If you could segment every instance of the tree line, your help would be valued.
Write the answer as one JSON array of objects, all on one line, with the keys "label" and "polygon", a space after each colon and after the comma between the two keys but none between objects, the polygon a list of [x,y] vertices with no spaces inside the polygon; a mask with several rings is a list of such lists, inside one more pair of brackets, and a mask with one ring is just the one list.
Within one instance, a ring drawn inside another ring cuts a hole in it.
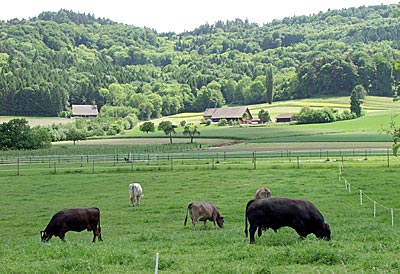
[{"label": "tree line", "polygon": [[158,33],[152,29],[133,27],[89,14],[82,14],[71,11],[45,12],[31,19],[0,21],[0,115],[51,116],[63,115],[70,110],[71,104],[97,104],[99,109],[123,116],[130,112],[142,121],[187,111],[202,111],[208,107],[220,107],[226,104],[235,105],[254,104],[326,95],[333,96],[349,96],[356,85],[362,85],[368,95],[392,96],[399,80],[399,73],[393,73],[393,52],[400,48],[400,23],[397,17],[397,8],[391,5],[376,6],[333,10],[308,16],[289,17],[260,26],[247,20],[243,21],[239,19],[200,26],[194,30],[182,33]]}]

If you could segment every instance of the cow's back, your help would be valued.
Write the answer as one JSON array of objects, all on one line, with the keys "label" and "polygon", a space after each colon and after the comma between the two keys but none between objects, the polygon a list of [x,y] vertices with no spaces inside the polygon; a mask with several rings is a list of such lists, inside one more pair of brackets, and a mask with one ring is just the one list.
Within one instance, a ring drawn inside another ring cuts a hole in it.
[{"label": "cow's back", "polygon": [[265,227],[269,227],[275,229],[285,226],[293,226],[294,223],[300,221],[306,225],[311,224],[324,222],[323,216],[315,206],[311,202],[301,199],[279,198],[270,198],[266,199],[254,200],[249,203],[246,212],[248,219],[256,222]]},{"label": "cow's back", "polygon": [[216,209],[214,205],[212,203],[208,202],[194,202],[188,205],[189,209],[191,212],[192,216],[196,216],[197,217],[201,215],[204,218],[210,218]]},{"label": "cow's back", "polygon": [[137,196],[142,195],[142,188],[140,184],[138,183],[131,183],[129,186],[129,191],[131,195],[133,195]]}]

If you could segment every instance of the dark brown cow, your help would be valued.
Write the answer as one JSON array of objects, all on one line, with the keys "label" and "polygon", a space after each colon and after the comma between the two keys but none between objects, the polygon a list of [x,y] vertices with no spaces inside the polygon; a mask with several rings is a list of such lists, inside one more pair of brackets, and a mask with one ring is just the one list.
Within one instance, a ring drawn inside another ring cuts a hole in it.
[{"label": "dark brown cow", "polygon": [[268,198],[272,197],[272,194],[269,188],[260,188],[258,189],[257,190],[255,195],[255,199],[259,199]]},{"label": "dark brown cow", "polygon": [[329,241],[331,237],[331,233],[329,225],[324,222],[324,218],[320,212],[311,202],[301,199],[279,198],[270,198],[266,199],[255,199],[248,202],[246,207],[245,224],[245,230],[246,238],[248,235],[248,227],[247,221],[249,221],[250,226],[249,230],[250,234],[250,243],[253,244],[255,242],[254,235],[257,229],[259,238],[262,234],[262,230],[271,228],[276,232],[279,228],[287,226],[295,229],[299,236],[304,237],[312,233],[316,235],[316,237]]},{"label": "dark brown cow", "polygon": [[216,226],[216,222],[220,228],[223,228],[224,222],[224,218],[221,216],[216,207],[213,203],[209,202],[193,202],[188,205],[185,219],[184,224],[186,226],[188,214],[189,211],[191,217],[193,226],[193,230],[195,230],[197,222],[200,221],[204,221],[204,228],[206,225],[206,220],[213,221],[214,225],[215,228]]},{"label": "dark brown cow", "polygon": [[99,241],[102,241],[101,233],[100,220],[100,210],[97,208],[76,208],[74,209],[69,209],[60,211],[55,214],[52,218],[47,226],[44,231],[41,231],[41,238],[43,242],[49,241],[53,235],[59,238],[64,241],[65,239],[65,234],[69,231],[73,231],[80,232],[86,229],[89,231],[93,231],[93,242],[95,242],[97,236]]}]

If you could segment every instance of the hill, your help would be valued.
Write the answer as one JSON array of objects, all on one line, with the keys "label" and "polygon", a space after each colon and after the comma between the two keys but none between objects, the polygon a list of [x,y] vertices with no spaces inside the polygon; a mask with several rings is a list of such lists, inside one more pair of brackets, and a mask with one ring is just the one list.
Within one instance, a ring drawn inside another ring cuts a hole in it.
[{"label": "hill", "polygon": [[287,17],[262,26],[246,21],[238,20],[202,25],[193,31],[180,34],[170,33],[158,33],[151,29],[135,27],[62,9],[58,12],[44,12],[34,18],[23,20],[0,21],[0,115],[50,116],[65,115],[71,104],[87,104],[96,103],[99,107],[108,106],[136,114],[142,120],[185,112],[202,111],[208,106],[258,104],[266,102],[265,86],[267,69],[271,66],[273,73],[274,101],[286,100],[324,95],[333,96],[348,96],[356,84],[362,84],[369,95],[392,96],[392,85],[399,79],[397,74],[392,75],[393,51],[400,49],[400,21],[397,17],[397,7],[381,5],[329,11],[310,16]]}]

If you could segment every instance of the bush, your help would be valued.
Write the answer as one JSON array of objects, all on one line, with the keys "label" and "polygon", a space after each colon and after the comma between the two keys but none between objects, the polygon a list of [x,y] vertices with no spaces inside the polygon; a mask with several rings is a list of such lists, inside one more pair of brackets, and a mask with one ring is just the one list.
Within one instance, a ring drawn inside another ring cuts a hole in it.
[{"label": "bush", "polygon": [[227,120],[223,118],[224,119],[220,119],[218,123],[218,126],[226,126],[228,124]]},{"label": "bush", "polygon": [[328,123],[343,120],[347,120],[357,118],[357,116],[353,113],[351,113],[347,110],[343,111],[343,113],[339,115],[338,111],[331,108],[325,108],[321,110],[317,110],[307,107],[303,107],[299,113],[293,115],[293,120],[300,124],[324,123]]}]

